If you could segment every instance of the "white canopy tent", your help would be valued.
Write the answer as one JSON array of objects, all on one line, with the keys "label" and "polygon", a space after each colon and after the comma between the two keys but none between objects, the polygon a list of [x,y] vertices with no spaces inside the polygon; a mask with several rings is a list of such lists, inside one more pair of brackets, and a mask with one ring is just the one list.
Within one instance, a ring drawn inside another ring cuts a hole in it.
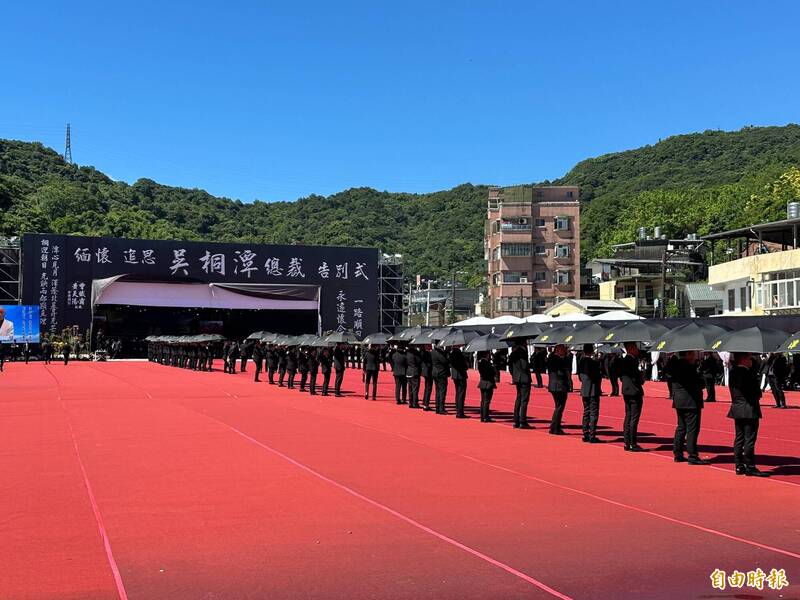
[{"label": "white canopy tent", "polygon": [[497,317],[490,320],[492,325],[507,324],[516,324],[523,323],[524,319],[517,317],[509,315],[505,315],[503,316]]},{"label": "white canopy tent", "polygon": [[476,316],[451,324],[454,326],[469,326],[490,325],[495,324],[495,321],[486,317],[482,316]]},{"label": "white canopy tent", "polygon": [[552,319],[552,322],[557,323],[567,323],[585,321],[589,321],[594,320],[594,317],[588,314],[583,313],[579,312],[568,313],[562,314]]},{"label": "white canopy tent", "polygon": [[555,320],[551,316],[544,314],[534,314],[529,316],[524,319],[526,322],[539,323],[549,323]]},{"label": "white canopy tent", "polygon": [[620,321],[641,320],[645,318],[630,312],[621,310],[612,310],[594,316],[594,319],[600,321]]}]

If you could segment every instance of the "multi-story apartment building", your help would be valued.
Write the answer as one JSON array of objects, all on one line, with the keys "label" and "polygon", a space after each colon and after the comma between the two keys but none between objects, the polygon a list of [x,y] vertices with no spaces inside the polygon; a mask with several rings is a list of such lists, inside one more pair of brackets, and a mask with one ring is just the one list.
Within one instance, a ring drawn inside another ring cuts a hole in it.
[{"label": "multi-story apartment building", "polygon": [[491,188],[489,193],[485,239],[485,256],[488,266],[489,312],[491,316],[512,315],[521,316],[542,312],[557,302],[567,298],[578,298],[580,292],[579,188],[575,186],[546,187],[542,186],[515,186],[504,188]]}]

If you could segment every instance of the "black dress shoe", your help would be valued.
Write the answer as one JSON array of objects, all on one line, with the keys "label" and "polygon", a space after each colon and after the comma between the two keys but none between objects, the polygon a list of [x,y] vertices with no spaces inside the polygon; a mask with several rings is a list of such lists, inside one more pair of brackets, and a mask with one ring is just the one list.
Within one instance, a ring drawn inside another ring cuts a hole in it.
[{"label": "black dress shoe", "polygon": [[643,452],[645,451],[642,447],[637,444],[638,445],[633,445],[630,447],[630,451],[633,452]]},{"label": "black dress shoe", "polygon": [[520,430],[521,429],[532,429],[534,428],[527,423],[523,423],[519,425]]},{"label": "black dress shoe", "polygon": [[520,428],[520,425],[518,423],[514,423],[513,426],[513,428]]},{"label": "black dress shoe", "polygon": [[757,477],[770,477],[770,474],[759,470],[755,467],[747,467],[745,474],[746,476]]},{"label": "black dress shoe", "polygon": [[674,458],[674,462],[678,463],[679,462],[687,462],[687,458],[681,455],[675,455]]},{"label": "black dress shoe", "polygon": [[631,449],[630,445],[626,444],[624,446],[624,451],[631,451]]},{"label": "black dress shoe", "polygon": [[589,439],[589,443],[596,444],[601,444],[606,443],[603,441],[596,437],[592,437]]},{"label": "black dress shoe", "polygon": [[428,406],[425,406],[421,409],[424,411],[428,411],[429,412],[433,410]]},{"label": "black dress shoe", "polygon": [[745,475],[747,470],[745,466],[743,465],[736,465],[735,470],[736,475]]},{"label": "black dress shoe", "polygon": [[710,461],[698,458],[689,458],[687,462],[691,465],[707,465],[711,464]]},{"label": "black dress shoe", "polygon": [[582,442],[587,443],[591,442],[590,441],[590,438],[587,436],[583,436],[582,438]]},{"label": "black dress shoe", "polygon": [[490,423],[494,422],[494,419],[493,419],[489,417],[485,418],[483,422]]},{"label": "black dress shoe", "polygon": [[470,417],[466,415],[462,414],[460,415],[456,415],[456,418],[461,419],[469,419]]}]

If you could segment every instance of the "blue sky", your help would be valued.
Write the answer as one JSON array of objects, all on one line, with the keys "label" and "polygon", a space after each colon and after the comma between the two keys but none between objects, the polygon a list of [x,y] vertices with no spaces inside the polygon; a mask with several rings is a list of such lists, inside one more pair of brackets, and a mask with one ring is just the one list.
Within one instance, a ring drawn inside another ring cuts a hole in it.
[{"label": "blue sky", "polygon": [[800,122],[797,25],[800,3],[792,1],[524,2],[259,2],[229,1],[45,2],[7,2],[0,18],[0,137],[40,141],[62,152],[64,123],[73,123],[73,158],[128,182],[145,176],[167,184],[205,188],[212,193],[240,199],[289,200],[313,193],[328,194],[357,185],[410,193],[445,189],[463,182],[509,184],[559,177],[582,158],[644,145],[677,133]]}]

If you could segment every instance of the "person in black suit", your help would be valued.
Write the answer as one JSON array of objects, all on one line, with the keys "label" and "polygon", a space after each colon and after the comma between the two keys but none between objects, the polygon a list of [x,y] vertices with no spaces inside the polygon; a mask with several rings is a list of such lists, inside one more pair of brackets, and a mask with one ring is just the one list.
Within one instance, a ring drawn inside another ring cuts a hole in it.
[{"label": "person in black suit", "polygon": [[543,386],[542,374],[547,370],[547,362],[548,356],[545,348],[538,348],[534,350],[533,356],[531,359],[531,366],[536,378],[536,388],[542,388]]},{"label": "person in black suit", "polygon": [[448,357],[443,350],[433,345],[431,352],[432,375],[436,390],[435,400],[436,414],[448,414],[445,408],[446,397],[450,365]]},{"label": "person in black suit", "polygon": [[[41,347],[44,363],[45,364],[51,364],[52,348],[49,342],[46,339],[42,342]],[[3,361],[0,357],[0,363]],[[0,365],[0,370],[2,370],[2,366]]]},{"label": "person in black suit", "polygon": [[700,373],[702,377],[706,391],[706,395],[705,402],[716,402],[715,390],[717,378],[722,372],[718,358],[712,352],[706,352],[700,366]]},{"label": "person in black suit", "polygon": [[310,395],[316,395],[316,391],[317,387],[316,383],[320,364],[317,354],[317,350],[315,348],[311,348],[307,355],[307,361],[309,380],[309,391]]},{"label": "person in black suit", "polygon": [[391,355],[391,366],[395,383],[395,397],[397,405],[407,403],[407,378],[406,374],[407,366],[406,352],[404,347],[398,345]]},{"label": "person in black suit", "polygon": [[406,372],[409,402],[409,408],[415,409],[420,408],[419,401],[419,395],[421,371],[421,356],[419,351],[413,346],[409,346],[406,350]]},{"label": "person in black suit", "polygon": [[362,366],[364,374],[365,387],[364,390],[364,398],[369,400],[370,382],[372,385],[372,399],[376,400],[376,395],[379,367],[380,369],[380,355],[378,350],[374,345],[370,345],[368,349],[363,353]]},{"label": "person in black suit", "polygon": [[468,366],[462,351],[459,347],[453,347],[449,356],[451,371],[451,377],[453,381],[455,393],[456,418],[463,419],[470,418],[464,413],[467,386],[468,372]]},{"label": "person in black suit", "polygon": [[[697,441],[699,433],[703,406],[703,391],[704,383],[697,367],[697,354],[693,351],[678,352],[678,359],[671,363],[670,371],[673,393],[673,407],[676,411],[677,425],[675,432],[673,450],[675,462],[687,462],[693,465],[704,465],[709,463],[698,456]],[[688,462],[684,455],[684,447],[688,453]]]},{"label": "person in black suit", "polygon": [[728,418],[734,419],[735,429],[734,451],[736,470],[737,475],[767,477],[770,475],[757,469],[755,465],[755,447],[759,426],[759,421],[762,417],[759,401],[762,394],[757,370],[754,365],[752,355],[745,353],[733,353],[733,365],[729,374],[729,387],[731,398],[731,406],[727,414]]},{"label": "person in black suit", "polygon": [[304,348],[298,348],[297,358],[298,368],[300,375],[300,384],[299,389],[301,392],[305,392],[308,379],[309,366],[308,363],[308,351]]},{"label": "person in black suit", "polygon": [[252,348],[252,358],[254,365],[254,372],[255,370],[254,381],[259,383],[259,376],[262,370],[263,366],[263,348],[260,341],[257,341]]},{"label": "person in black suit", "polygon": [[677,366],[679,359],[677,355],[673,354],[672,353],[666,361],[664,369],[664,376],[667,384],[668,390],[668,399],[673,399],[673,373]]},{"label": "person in black suit", "polygon": [[321,372],[323,377],[322,390],[322,396],[329,396],[329,388],[332,369],[332,358],[330,349],[326,347],[327,348],[323,348],[319,356],[319,363]]},{"label": "person in black suit", "polygon": [[490,415],[490,406],[494,390],[497,386],[496,377],[496,368],[489,356],[487,351],[479,353],[478,362],[479,382],[478,386],[481,395],[480,414],[480,418],[481,422],[492,422]]},{"label": "person in black suit", "polygon": [[290,348],[287,348],[286,357],[286,371],[288,379],[287,388],[290,389],[294,389],[294,382],[298,365],[297,362],[297,355],[294,349]]},{"label": "person in black suit", "polygon": [[608,378],[611,385],[611,391],[610,396],[615,397],[620,395],[619,380],[620,373],[619,371],[621,359],[616,352],[610,351],[605,358],[605,366]]},{"label": "person in black suit", "polygon": [[239,357],[241,352],[240,347],[238,343],[234,341],[231,345],[229,349],[228,360],[228,374],[236,374],[236,362]]},{"label": "person in black suit", "polygon": [[774,398],[776,404],[776,408],[786,408],[786,400],[783,388],[789,372],[788,362],[783,354],[771,354],[767,361],[766,368],[767,382]]},{"label": "person in black suit", "polygon": [[266,360],[267,366],[268,380],[270,384],[274,385],[275,381],[274,380],[275,373],[278,367],[278,352],[276,347],[272,345],[269,345],[266,351]]},{"label": "person in black suit", "polygon": [[622,391],[625,407],[625,416],[623,426],[624,450],[638,452],[644,451],[638,444],[638,425],[642,410],[644,393],[642,376],[639,366],[639,360],[640,352],[638,346],[635,342],[625,342],[626,355],[618,361],[619,372],[622,385]]},{"label": "person in black suit", "polygon": [[335,373],[334,394],[337,397],[342,397],[341,388],[344,376],[346,366],[345,349],[342,344],[337,344],[333,352],[333,364]]},{"label": "person in black suit", "polygon": [[567,400],[568,393],[571,388],[571,362],[568,358],[568,348],[562,344],[558,344],[548,358],[547,362],[548,380],[548,390],[552,395],[554,403],[554,410],[549,429],[550,435],[565,435],[562,426],[562,419]]},{"label": "person in black suit", "polygon": [[283,387],[287,369],[287,348],[277,348],[276,351],[278,354],[278,361],[279,387]]},{"label": "person in black suit", "polygon": [[577,364],[577,371],[581,384],[581,394],[583,405],[582,431],[583,437],[583,442],[592,443],[601,443],[596,434],[598,419],[602,377],[600,362],[594,357],[594,344],[583,344],[583,355]]},{"label": "person in black suit", "polygon": [[532,380],[527,349],[523,341],[516,341],[509,357],[509,365],[512,377],[512,381],[516,388],[516,396],[514,410],[514,428],[529,429],[533,428],[528,424],[527,417],[527,410],[530,397]]},{"label": "person in black suit", "polygon": [[65,366],[68,365],[69,360],[71,351],[71,347],[69,343],[70,342],[65,341],[63,345],[62,351],[63,355],[63,361]]},{"label": "person in black suit", "polygon": [[433,385],[432,368],[431,345],[424,345],[420,351],[421,369],[421,375],[424,381],[423,396],[423,411],[431,411],[430,402]]},{"label": "person in black suit", "polygon": [[506,349],[495,350],[495,351],[491,358],[495,373],[496,383],[499,383],[501,379],[501,373],[507,368],[508,362],[508,350]]},{"label": "person in black suit", "polygon": [[247,362],[251,355],[253,347],[253,342],[249,340],[245,340],[241,346],[241,360],[240,371],[244,373],[246,369]]}]

